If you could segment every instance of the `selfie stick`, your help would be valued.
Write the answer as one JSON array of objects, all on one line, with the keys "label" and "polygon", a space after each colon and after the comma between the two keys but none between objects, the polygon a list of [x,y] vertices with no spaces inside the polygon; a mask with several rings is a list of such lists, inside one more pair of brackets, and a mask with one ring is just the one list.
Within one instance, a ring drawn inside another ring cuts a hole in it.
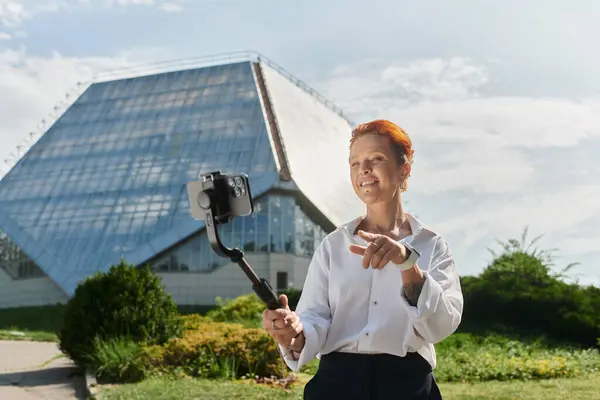
[{"label": "selfie stick", "polygon": [[263,278],[259,278],[252,268],[244,258],[244,254],[239,248],[227,248],[221,241],[218,233],[217,226],[220,223],[214,217],[214,204],[211,200],[211,196],[204,192],[205,196],[202,200],[207,201],[212,204],[202,204],[205,209],[205,220],[208,238],[214,252],[223,257],[228,258],[233,262],[237,263],[248,277],[252,283],[252,287],[254,291],[270,310],[274,310],[282,307],[280,301],[267,280]]}]

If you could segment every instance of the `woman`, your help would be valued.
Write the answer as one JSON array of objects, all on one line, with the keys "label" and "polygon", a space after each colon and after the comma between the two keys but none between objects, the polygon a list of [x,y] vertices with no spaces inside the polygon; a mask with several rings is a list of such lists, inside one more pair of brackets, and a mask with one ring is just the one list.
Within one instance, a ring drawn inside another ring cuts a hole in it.
[{"label": "woman", "polygon": [[284,308],[277,310],[265,310],[263,314],[263,328],[277,341],[288,366],[295,371],[318,355],[321,359],[318,371],[304,389],[304,399],[442,399],[432,372],[436,365],[435,343],[442,341],[456,330],[462,318],[463,299],[457,270],[448,245],[443,238],[403,209],[402,194],[406,189],[413,159],[412,141],[402,128],[389,121],[377,120],[358,126],[351,134],[349,163],[351,180],[355,193],[366,205],[366,214],[338,228],[327,236],[317,248],[309,266],[301,297],[295,312],[290,311],[286,296],[280,296]]}]

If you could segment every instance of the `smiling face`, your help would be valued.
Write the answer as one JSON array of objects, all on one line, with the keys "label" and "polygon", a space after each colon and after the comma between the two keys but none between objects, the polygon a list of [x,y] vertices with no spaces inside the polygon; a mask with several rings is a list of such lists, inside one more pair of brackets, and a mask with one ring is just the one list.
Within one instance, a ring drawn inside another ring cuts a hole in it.
[{"label": "smiling face", "polygon": [[355,192],[362,201],[368,205],[377,203],[393,201],[401,191],[400,185],[410,173],[410,164],[404,162],[397,157],[393,141],[387,136],[375,134],[366,134],[357,138],[352,145],[349,159],[352,184]]}]

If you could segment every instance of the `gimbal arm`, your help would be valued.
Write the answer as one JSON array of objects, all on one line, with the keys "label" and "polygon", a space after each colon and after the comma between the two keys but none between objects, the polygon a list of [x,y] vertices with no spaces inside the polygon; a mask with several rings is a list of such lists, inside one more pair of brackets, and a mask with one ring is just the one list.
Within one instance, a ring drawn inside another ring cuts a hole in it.
[{"label": "gimbal arm", "polygon": [[219,223],[214,217],[212,207],[209,207],[206,211],[205,221],[208,238],[212,248],[215,253],[222,257],[228,258],[233,262],[237,263],[248,277],[252,283],[252,288],[259,298],[264,302],[268,309],[274,310],[282,307],[280,301],[267,280],[263,278],[259,278],[252,268],[244,258],[244,254],[239,248],[228,248],[222,243],[219,236],[217,227]]}]

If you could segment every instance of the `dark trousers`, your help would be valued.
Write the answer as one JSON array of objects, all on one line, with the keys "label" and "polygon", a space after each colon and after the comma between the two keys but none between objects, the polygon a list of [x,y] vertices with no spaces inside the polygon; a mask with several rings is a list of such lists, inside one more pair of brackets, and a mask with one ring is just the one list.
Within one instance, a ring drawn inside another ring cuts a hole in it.
[{"label": "dark trousers", "polygon": [[440,400],[442,397],[429,364],[424,358],[417,353],[408,353],[406,357],[399,357],[387,354],[381,354],[371,355],[334,352],[323,356],[316,374],[304,387],[304,400],[403,400]]}]

